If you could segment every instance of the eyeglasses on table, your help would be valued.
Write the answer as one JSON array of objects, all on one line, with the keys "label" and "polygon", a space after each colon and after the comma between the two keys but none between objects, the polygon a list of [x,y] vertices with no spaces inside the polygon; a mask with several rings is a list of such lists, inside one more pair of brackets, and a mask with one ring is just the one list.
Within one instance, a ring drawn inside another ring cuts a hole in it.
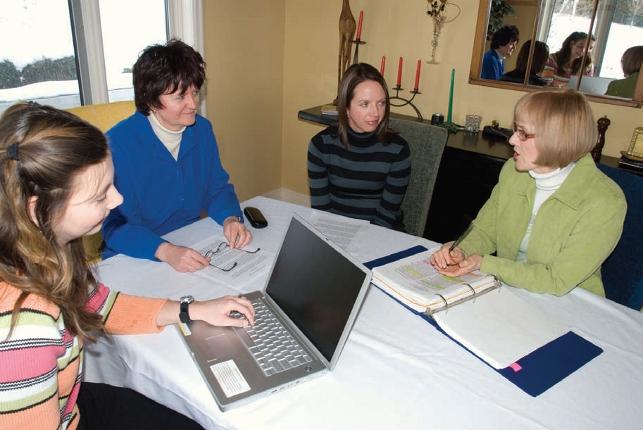
[{"label": "eyeglasses on table", "polygon": [[[227,242],[220,242],[215,249],[208,250],[203,254],[205,257],[210,259],[209,265],[218,269],[225,272],[228,272],[234,269],[239,264],[235,261],[230,267],[226,268],[220,267],[212,262],[213,257],[225,249],[230,247]],[[234,249],[248,254],[254,254],[260,251],[261,248],[258,247],[257,249],[250,251],[238,248]]]}]

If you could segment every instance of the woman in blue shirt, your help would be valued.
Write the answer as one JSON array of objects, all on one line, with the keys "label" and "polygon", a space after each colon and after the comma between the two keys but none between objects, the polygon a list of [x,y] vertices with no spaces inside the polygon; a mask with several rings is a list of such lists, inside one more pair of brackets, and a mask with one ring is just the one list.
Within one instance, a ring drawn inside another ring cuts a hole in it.
[{"label": "woman in blue shirt", "polygon": [[110,213],[103,226],[103,236],[106,243],[104,259],[118,252],[138,258],[156,259],[166,262],[178,271],[195,271],[207,266],[210,260],[192,249],[167,242],[160,236],[196,221],[204,212],[223,227],[223,233],[231,247],[243,247],[252,240],[251,234],[244,225],[240,205],[228,175],[221,164],[215,137],[210,122],[198,114],[199,91],[205,79],[205,63],[199,53],[181,41],[171,40],[165,45],[154,45],[145,49],[133,67],[136,112],[107,132],[115,169],[115,184],[124,197],[124,203]]},{"label": "woman in blue shirt", "polygon": [[518,42],[519,36],[518,28],[514,26],[503,26],[494,33],[492,37],[490,49],[484,54],[483,58],[481,74],[482,79],[498,80],[504,75],[504,59],[512,55]]}]

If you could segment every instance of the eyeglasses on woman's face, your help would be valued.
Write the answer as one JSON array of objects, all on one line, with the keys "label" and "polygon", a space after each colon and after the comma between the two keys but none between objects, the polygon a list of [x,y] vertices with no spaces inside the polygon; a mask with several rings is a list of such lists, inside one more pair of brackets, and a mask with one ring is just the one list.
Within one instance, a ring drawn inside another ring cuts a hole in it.
[{"label": "eyeglasses on woman's face", "polygon": [[524,142],[530,139],[532,139],[536,137],[536,135],[534,134],[527,133],[525,130],[520,127],[515,123],[513,125],[513,130],[514,134],[518,137],[521,142]]},{"label": "eyeglasses on woman's face", "polygon": [[[207,250],[203,255],[211,260],[213,259],[215,255],[227,248],[229,248],[229,244],[226,242],[221,242],[215,249]],[[217,265],[210,261],[209,265],[225,272],[228,272],[234,269],[239,263],[235,262],[230,266],[226,268]],[[249,254],[254,254],[260,251],[260,248],[254,249],[256,250],[251,251],[240,249],[235,250],[242,252]]]}]

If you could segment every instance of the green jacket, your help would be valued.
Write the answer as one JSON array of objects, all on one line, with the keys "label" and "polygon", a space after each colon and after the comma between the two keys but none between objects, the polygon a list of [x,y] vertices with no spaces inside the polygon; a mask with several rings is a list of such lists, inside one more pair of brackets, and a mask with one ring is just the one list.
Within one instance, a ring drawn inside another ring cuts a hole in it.
[{"label": "green jacket", "polygon": [[478,254],[483,256],[480,270],[495,275],[505,283],[534,292],[549,293],[560,296],[579,286],[599,295],[605,295],[600,275],[600,266],[613,250],[621,235],[626,209],[626,203],[622,190],[610,179],[597,169],[589,154],[581,158],[559,189],[544,202],[537,213],[528,245],[526,261],[518,262],[516,258],[530,218],[535,196],[535,180],[526,172],[516,172],[513,158],[506,162],[491,196],[482,208],[473,222],[473,228],[460,245],[466,255]]},{"label": "green jacket", "polygon": [[635,87],[638,80],[639,72],[636,72],[626,78],[618,80],[615,80],[609,83],[606,95],[616,96],[628,98],[632,98],[634,94]]}]

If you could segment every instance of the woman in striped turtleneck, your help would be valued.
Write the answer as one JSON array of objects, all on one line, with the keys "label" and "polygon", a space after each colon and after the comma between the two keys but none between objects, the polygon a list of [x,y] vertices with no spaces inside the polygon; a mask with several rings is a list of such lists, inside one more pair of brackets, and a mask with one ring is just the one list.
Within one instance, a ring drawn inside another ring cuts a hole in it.
[{"label": "woman in striped turtleneck", "polygon": [[352,66],[347,70],[340,84],[338,103],[338,125],[329,127],[313,137],[308,148],[308,174],[312,208],[318,209],[354,218],[369,220],[373,224],[404,231],[403,219],[400,207],[409,182],[411,167],[409,145],[403,138],[388,128],[389,109],[389,97],[386,84],[381,74],[371,65],[360,63]]}]

